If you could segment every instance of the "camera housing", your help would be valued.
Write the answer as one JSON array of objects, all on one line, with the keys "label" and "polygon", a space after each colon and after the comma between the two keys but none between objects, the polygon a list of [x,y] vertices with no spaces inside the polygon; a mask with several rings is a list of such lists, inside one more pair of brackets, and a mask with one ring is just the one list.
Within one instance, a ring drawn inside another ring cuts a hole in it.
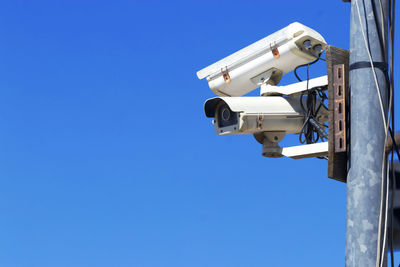
[{"label": "camera housing", "polygon": [[218,135],[239,134],[253,134],[259,132],[274,132],[276,131],[288,133],[299,133],[304,123],[304,115],[298,98],[282,97],[276,96],[274,97],[219,97],[208,99],[204,106],[206,116],[213,118],[214,129]]},{"label": "camera housing", "polygon": [[[204,106],[205,113],[207,117],[214,118],[213,122],[215,131],[218,135],[243,134],[253,134],[256,140],[263,145],[262,152],[262,156],[275,158],[284,156],[288,156],[294,158],[300,158],[326,155],[327,147],[327,142],[288,148],[281,148],[278,144],[285,136],[287,133],[298,134],[302,131],[306,120],[306,112],[303,108],[307,100],[297,96],[300,91],[308,90],[299,85],[298,92],[289,86],[286,88],[276,88],[270,90],[275,94],[278,92],[291,91],[294,96],[281,96],[281,95],[254,97],[219,97],[208,99]],[[318,122],[323,124],[328,118],[328,111],[322,104],[316,116]],[[324,77],[312,80],[316,84],[323,83]],[[321,103],[317,100],[316,104]]]},{"label": "camera housing", "polygon": [[278,84],[282,76],[300,65],[308,63],[316,59],[327,45],[324,38],[317,32],[297,22],[296,22],[260,40],[213,64],[197,72],[198,79],[207,78],[210,89],[216,94],[220,96],[241,96],[246,94],[257,88],[262,84],[270,84],[274,85]]}]

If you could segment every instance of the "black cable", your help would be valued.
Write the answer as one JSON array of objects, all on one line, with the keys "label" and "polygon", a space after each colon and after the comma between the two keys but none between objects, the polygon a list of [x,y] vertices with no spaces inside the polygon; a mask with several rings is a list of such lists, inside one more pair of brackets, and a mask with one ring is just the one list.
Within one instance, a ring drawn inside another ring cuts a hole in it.
[{"label": "black cable", "polygon": [[[301,92],[300,101],[300,105],[305,115],[305,120],[301,129],[299,136],[299,142],[302,144],[312,144],[317,142],[321,139],[323,141],[329,137],[324,130],[327,126],[318,122],[317,117],[319,112],[322,107],[327,108],[323,102],[328,99],[325,93],[326,87],[316,87],[309,89],[309,66],[317,62],[321,58],[317,58],[317,59],[309,63],[297,66],[294,71],[296,78],[302,83],[302,79],[297,75],[297,70],[302,67],[307,67],[307,82],[306,91]],[[305,95],[307,95],[307,99],[303,100]]]},{"label": "black cable", "polygon": [[[384,40],[384,36],[383,36],[385,33],[381,31],[382,27],[382,25],[377,25],[379,24],[377,23],[382,24],[377,21],[378,16],[377,15],[376,6],[372,3],[371,3],[374,19],[375,24],[378,35],[378,39],[380,46],[382,55],[385,56],[385,62],[387,62],[386,54],[385,51],[387,51],[387,45],[385,42],[385,47],[383,42]],[[380,0],[379,3],[381,6],[382,9],[382,4]],[[381,18],[381,21],[385,19],[383,18]],[[390,7],[390,4],[389,5]]]},{"label": "black cable", "polygon": [[389,132],[392,139],[393,145],[392,143],[395,152],[396,152],[397,155],[399,160],[400,160],[400,155],[399,148],[396,141],[395,142],[393,131],[391,127],[389,127]]},{"label": "black cable", "polygon": [[[392,115],[392,132],[393,138],[392,136],[393,142],[391,159],[392,173],[392,185],[391,208],[391,241],[390,239],[391,245],[391,260],[393,266],[394,264],[393,238],[393,226],[394,206],[394,202],[396,187],[396,180],[393,161],[395,145],[395,141],[393,132],[395,128],[394,109],[394,79],[393,75],[394,71],[393,72],[394,62],[394,38],[395,16],[395,0],[391,0],[389,5],[391,9],[392,14],[390,24],[390,87],[392,94],[392,105],[391,109]],[[400,160],[398,147],[396,143],[396,150],[399,160]]]},{"label": "black cable", "polygon": [[390,220],[390,229],[389,227],[390,233],[390,248],[391,262],[391,266],[394,267],[394,259],[393,240],[393,236],[394,238],[393,231],[393,227],[394,205],[394,199],[396,188],[396,180],[394,168],[394,162],[393,157],[394,159],[393,146],[391,156],[390,166],[392,169],[392,190],[390,206],[390,215],[391,213]]},{"label": "black cable", "polygon": [[396,151],[399,161],[400,159],[399,150],[396,142],[394,136],[395,129],[394,98],[394,79],[393,75],[394,59],[394,38],[395,16],[395,0],[391,0],[389,3],[389,20],[390,56],[390,64],[389,89],[391,96],[391,109],[390,111],[392,115],[391,118],[391,127],[389,130],[393,145],[391,149],[391,158],[390,165],[392,169],[392,191],[391,200],[390,215],[391,219],[390,234],[390,246],[391,262],[391,266],[394,267],[394,258],[393,239],[394,239],[393,230],[394,203],[396,187],[396,180],[394,168],[394,152]]},{"label": "black cable", "polygon": [[302,81],[298,75],[297,74],[297,69],[299,69],[299,68],[312,65],[319,61],[319,60],[323,58],[318,57],[316,60],[312,61],[312,62],[297,66],[294,70],[294,73],[299,82],[303,82]]}]

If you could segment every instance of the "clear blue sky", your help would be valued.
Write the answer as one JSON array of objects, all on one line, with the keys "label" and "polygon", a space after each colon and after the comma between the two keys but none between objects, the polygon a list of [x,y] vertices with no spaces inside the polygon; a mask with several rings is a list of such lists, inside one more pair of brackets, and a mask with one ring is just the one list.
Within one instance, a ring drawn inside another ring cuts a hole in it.
[{"label": "clear blue sky", "polygon": [[[300,22],[320,32],[330,44],[345,48],[349,47],[349,5],[340,1],[196,1],[50,1],[1,1],[0,6],[0,227],[0,266],[12,267],[117,266],[154,267],[343,266],[345,239],[345,184],[327,179],[327,162],[319,159],[299,160],[262,158],[260,145],[250,136],[218,136],[203,112],[203,101],[213,96],[206,83],[197,79],[196,71],[296,21]],[[312,77],[325,74],[324,64],[312,68]],[[294,75],[290,72],[282,80],[282,85],[295,82]]]}]

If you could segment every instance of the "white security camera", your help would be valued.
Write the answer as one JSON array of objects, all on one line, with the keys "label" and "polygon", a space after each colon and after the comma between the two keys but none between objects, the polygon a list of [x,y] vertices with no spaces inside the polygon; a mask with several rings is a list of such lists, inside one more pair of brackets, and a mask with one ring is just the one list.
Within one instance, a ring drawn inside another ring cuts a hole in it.
[{"label": "white security camera", "polygon": [[203,69],[197,72],[198,79],[207,78],[210,89],[216,94],[222,96],[241,96],[259,87],[263,84],[270,84],[275,85],[279,83],[282,75],[291,71],[300,65],[308,63],[318,58],[327,45],[324,38],[317,32],[299,23],[295,22],[284,28],[274,33]]},{"label": "white security camera", "polygon": [[218,135],[237,134],[253,134],[259,132],[270,131],[277,131],[289,133],[299,133],[304,122],[304,115],[298,98],[270,97],[218,97],[207,100],[204,107],[206,116],[214,118],[213,122],[215,131]]},{"label": "white security camera", "polygon": [[[306,157],[303,155],[299,156],[304,150],[297,151],[287,150],[283,150],[278,144],[284,137],[288,133],[295,134],[299,134],[305,126],[308,111],[304,108],[307,106],[307,98],[301,97],[307,94],[315,88],[325,88],[328,82],[326,76],[324,76],[304,82],[283,86],[275,86],[267,85],[261,92],[262,96],[258,97],[219,97],[208,99],[204,104],[205,115],[210,118],[214,118],[213,122],[215,131],[218,135],[241,134],[253,134],[257,141],[263,145],[263,150],[262,154],[267,157],[280,157],[284,155],[289,155],[292,157]],[[314,105],[320,107],[315,111],[314,123],[321,131],[325,130],[324,122],[328,120],[328,110],[319,100],[315,99]],[[317,145],[317,153],[314,148],[306,153],[308,155],[325,155],[326,151],[326,146]]]}]

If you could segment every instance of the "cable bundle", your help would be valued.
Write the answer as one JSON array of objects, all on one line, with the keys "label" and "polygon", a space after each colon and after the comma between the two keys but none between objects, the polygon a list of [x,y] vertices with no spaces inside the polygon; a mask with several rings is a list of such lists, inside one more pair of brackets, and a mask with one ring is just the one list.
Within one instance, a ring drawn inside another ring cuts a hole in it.
[{"label": "cable bundle", "polygon": [[[326,134],[325,129],[329,127],[322,124],[317,120],[317,116],[322,107],[328,110],[328,109],[324,103],[328,98],[325,93],[326,87],[315,87],[310,89],[308,88],[309,76],[309,66],[322,59],[318,57],[315,61],[302,65],[295,67],[294,73],[299,82],[303,82],[297,74],[297,70],[302,67],[307,67],[307,90],[302,92],[300,99],[300,104],[305,115],[305,120],[299,136],[300,143],[312,144],[318,142],[319,140],[326,141],[323,139],[328,139],[328,135]],[[305,101],[302,99],[306,96],[307,97]]]}]

